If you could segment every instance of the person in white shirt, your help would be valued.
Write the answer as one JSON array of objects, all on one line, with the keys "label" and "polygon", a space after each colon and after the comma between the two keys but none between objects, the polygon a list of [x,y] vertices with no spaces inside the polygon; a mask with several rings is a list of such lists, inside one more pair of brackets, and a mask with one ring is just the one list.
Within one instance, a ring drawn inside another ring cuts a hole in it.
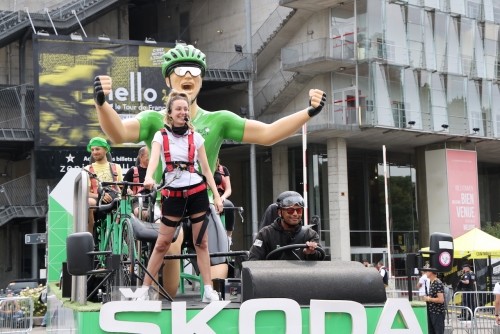
[{"label": "person in white shirt", "polygon": [[422,275],[420,278],[418,284],[417,282],[417,286],[419,289],[419,295],[421,300],[424,301],[425,296],[428,295],[428,294],[430,290],[430,281],[427,275],[426,271],[421,271]]},{"label": "person in white shirt", "polygon": [[497,325],[500,325],[500,319],[499,315],[500,305],[500,283],[497,282],[494,287],[494,289],[493,293],[495,296],[495,320]]},{"label": "person in white shirt", "polygon": [[[163,261],[164,256],[170,247],[177,226],[184,217],[189,217],[197,256],[197,262],[204,284],[204,295],[202,302],[208,303],[219,300],[219,295],[212,289],[212,285],[208,247],[208,237],[205,229],[208,222],[206,214],[209,209],[209,199],[207,191],[207,183],[212,191],[216,212],[220,213],[223,209],[223,205],[207,160],[204,144],[204,139],[195,129],[189,119],[189,108],[191,104],[187,93],[172,90],[167,104],[167,114],[164,120],[166,129],[157,132],[153,138],[151,154],[143,186],[150,191],[155,184],[154,173],[157,169],[158,164],[161,163],[164,171],[163,179],[165,183],[164,188],[161,192],[162,198],[161,203],[162,215],[158,238],[148,264],[148,271],[153,275],[157,274]],[[152,277],[145,276],[142,287],[149,287],[152,283]],[[202,173],[197,169],[200,164]],[[147,299],[148,295],[144,295],[142,299]],[[203,236],[198,238],[198,233]]]}]

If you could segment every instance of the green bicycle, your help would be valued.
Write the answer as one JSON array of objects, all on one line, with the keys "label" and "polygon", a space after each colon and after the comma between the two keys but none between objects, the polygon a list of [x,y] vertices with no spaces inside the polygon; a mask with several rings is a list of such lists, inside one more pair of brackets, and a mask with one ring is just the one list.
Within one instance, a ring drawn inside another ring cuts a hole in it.
[{"label": "green bicycle", "polygon": [[[98,179],[96,175],[86,171],[99,182],[98,196],[98,205],[88,209],[97,209],[97,218],[94,226],[93,235],[95,247],[94,274],[102,271],[100,284],[88,295],[89,299],[96,293],[99,300],[104,303],[113,300],[114,288],[122,286],[139,286],[138,281],[142,282],[145,274],[151,276],[146,269],[152,246],[147,242],[143,247],[136,237],[137,231],[134,230],[134,222],[138,230],[141,223],[132,214],[132,199],[140,197],[149,197],[148,215],[150,219],[149,225],[153,224],[154,214],[154,206],[156,199],[156,188],[148,195],[135,195],[129,194],[128,189],[133,186],[143,186],[143,184],[124,181],[118,182],[105,182]],[[121,188],[120,193],[109,203],[103,203],[102,199],[105,192],[109,192],[110,187]],[[160,294],[166,294],[165,298],[170,299],[167,293],[160,290]]]}]

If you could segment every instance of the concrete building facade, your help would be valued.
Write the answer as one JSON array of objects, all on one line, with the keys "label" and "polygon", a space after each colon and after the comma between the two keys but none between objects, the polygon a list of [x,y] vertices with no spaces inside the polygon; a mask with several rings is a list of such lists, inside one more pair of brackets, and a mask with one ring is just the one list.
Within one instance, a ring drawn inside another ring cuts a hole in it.
[{"label": "concrete building facade", "polygon": [[[388,251],[382,146],[387,147],[390,236],[394,275],[402,274],[404,254],[428,245],[429,233],[437,223],[430,216],[427,192],[428,166],[426,151],[449,149],[477,152],[478,189],[481,225],[497,221],[500,212],[498,205],[500,176],[499,139],[500,91],[497,83],[498,73],[500,6],[496,1],[466,0],[352,0],[348,1],[298,0],[251,0],[252,50],[245,46],[245,0],[169,0],[164,1],[109,1],[115,8],[87,23],[83,28],[95,37],[102,33],[114,38],[142,40],[149,37],[159,42],[183,41],[195,45],[205,52],[222,52],[228,60],[251,53],[254,58],[254,108],[256,119],[268,123],[308,107],[308,91],[313,87],[327,92],[327,104],[322,112],[307,124],[308,144],[307,158],[309,214],[321,216],[321,242],[334,259],[380,261]],[[258,203],[259,216],[283,190],[303,191],[301,132],[269,148],[257,147]],[[232,203],[245,207],[244,224],[237,224],[234,236],[235,249],[248,249],[252,242],[251,212],[249,146],[226,143],[220,153],[221,162],[230,169],[233,186]],[[226,109],[238,113],[248,107],[248,86],[246,81],[206,86],[199,98],[199,105],[208,110]],[[30,83],[30,70],[27,64],[26,79],[18,78],[17,41],[2,46],[0,50],[0,68],[6,68],[0,78],[5,85],[20,85]],[[235,53],[234,44],[243,46],[243,53]],[[30,150],[29,140],[25,140],[23,151]],[[19,147],[19,142],[9,141],[9,145]],[[9,160],[0,160],[0,167]]]}]

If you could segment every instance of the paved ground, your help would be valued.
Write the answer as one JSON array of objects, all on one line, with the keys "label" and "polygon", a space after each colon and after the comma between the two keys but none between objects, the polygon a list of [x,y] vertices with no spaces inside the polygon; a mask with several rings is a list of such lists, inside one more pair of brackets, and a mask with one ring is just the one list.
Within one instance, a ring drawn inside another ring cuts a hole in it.
[{"label": "paved ground", "polygon": [[37,326],[32,329],[31,333],[42,334],[42,333],[44,334],[46,333],[46,329],[45,327],[41,327]]}]

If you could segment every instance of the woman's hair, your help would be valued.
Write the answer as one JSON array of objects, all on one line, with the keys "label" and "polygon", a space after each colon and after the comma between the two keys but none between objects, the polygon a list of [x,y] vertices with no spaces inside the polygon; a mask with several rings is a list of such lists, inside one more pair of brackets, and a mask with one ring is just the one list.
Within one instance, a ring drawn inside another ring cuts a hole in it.
[{"label": "woman's hair", "polygon": [[[177,100],[183,100],[187,102],[188,106],[188,111],[189,111],[191,104],[190,98],[189,98],[188,94],[182,91],[180,92],[174,89],[172,89],[168,97],[167,104],[166,103],[167,111],[167,112],[164,119],[164,123],[170,127],[174,126],[173,125],[173,121],[171,116],[170,118],[170,115],[172,111],[173,102]],[[195,128],[192,124],[190,120],[189,119],[186,123],[190,131],[194,132]]]}]

